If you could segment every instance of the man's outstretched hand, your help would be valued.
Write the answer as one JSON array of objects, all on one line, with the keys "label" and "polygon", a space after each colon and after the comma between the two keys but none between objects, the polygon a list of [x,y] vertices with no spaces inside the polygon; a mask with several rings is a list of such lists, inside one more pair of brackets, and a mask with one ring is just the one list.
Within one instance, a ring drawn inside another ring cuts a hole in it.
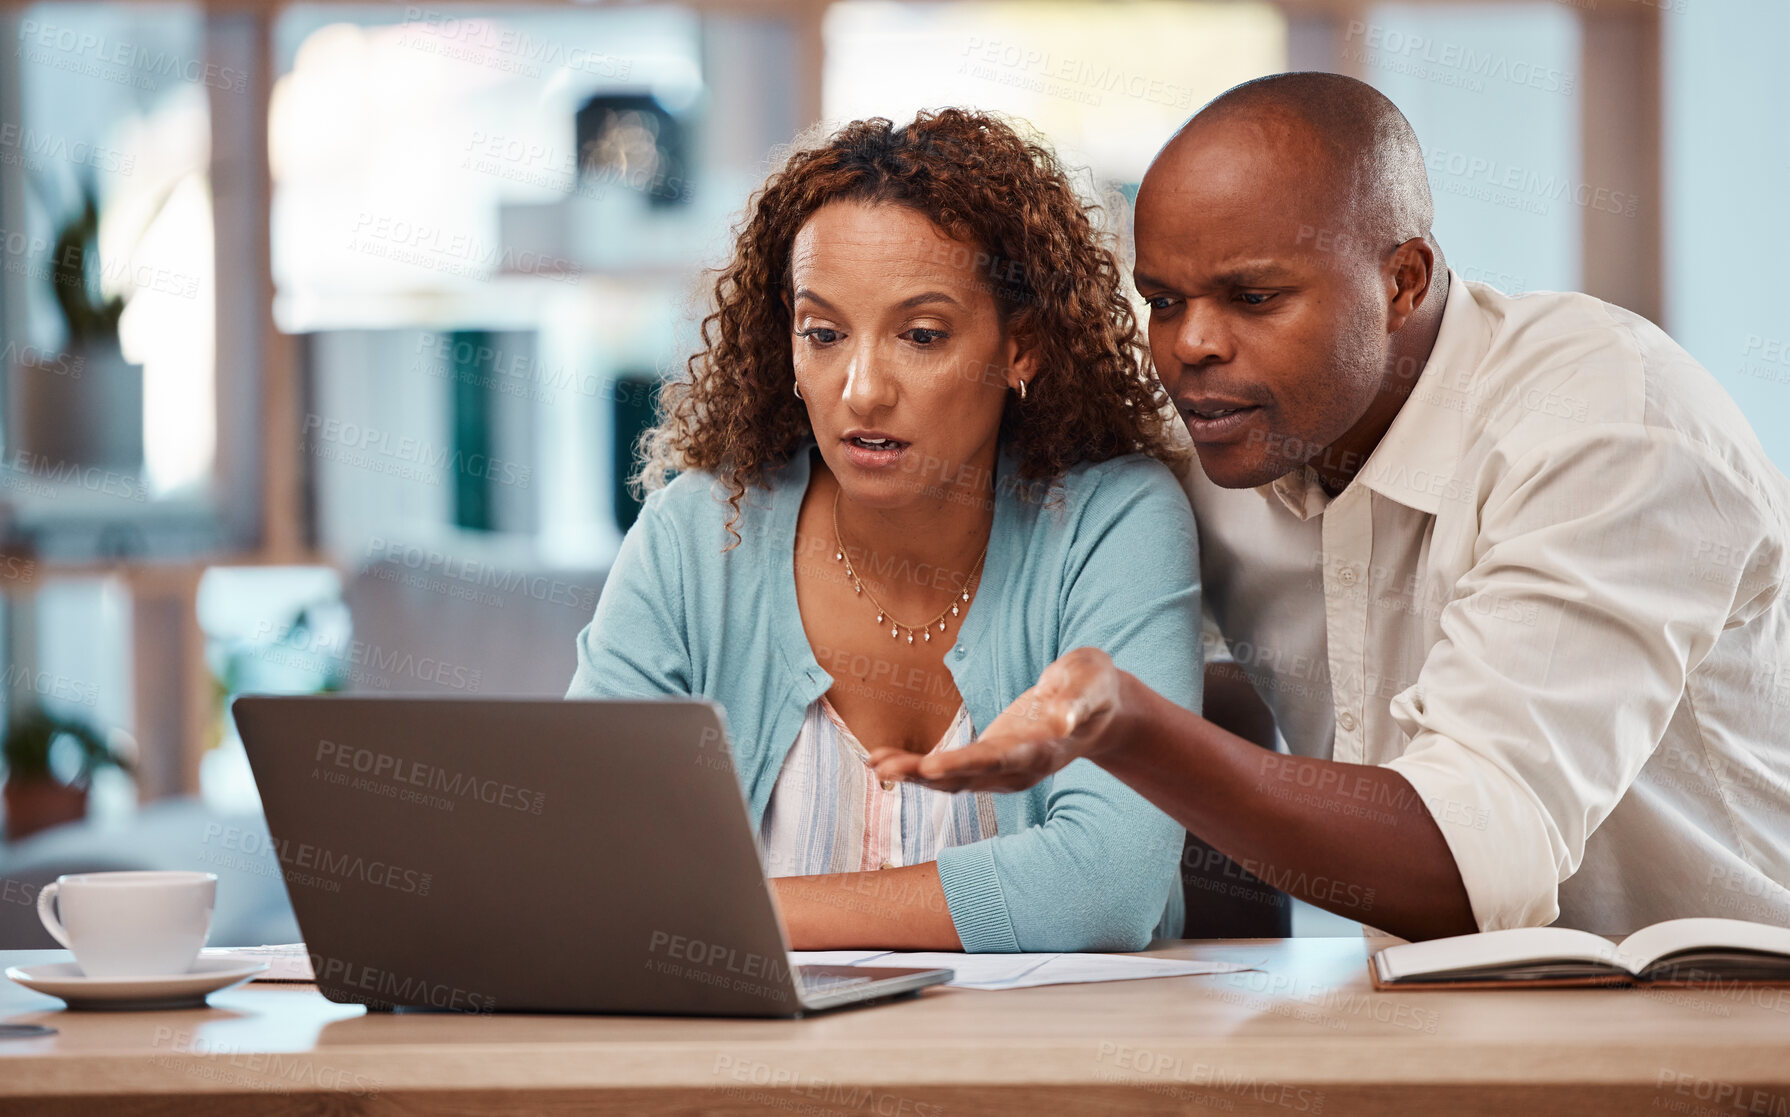
[{"label": "man's outstretched hand", "polygon": [[922,755],[897,748],[879,748],[870,758],[880,778],[905,780],[949,792],[966,790],[1017,791],[1030,787],[1080,757],[1097,755],[1111,747],[1120,710],[1124,677],[1104,651],[1087,647],[1072,650],[1047,667],[1035,685],[1020,695],[975,741],[959,749]]}]

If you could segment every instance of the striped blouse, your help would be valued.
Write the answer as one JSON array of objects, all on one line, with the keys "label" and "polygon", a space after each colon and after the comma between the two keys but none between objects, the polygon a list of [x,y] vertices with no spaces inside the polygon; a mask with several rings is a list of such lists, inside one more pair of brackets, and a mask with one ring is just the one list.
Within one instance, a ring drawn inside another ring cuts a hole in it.
[{"label": "striped blouse", "polygon": [[[760,835],[760,846],[767,877],[865,871],[936,861],[940,850],[994,836],[998,830],[992,793],[948,794],[907,782],[879,782],[869,765],[867,751],[823,695],[809,705],[799,735],[786,758],[767,805]],[[967,708],[961,706],[933,752],[962,747],[975,736]]]}]

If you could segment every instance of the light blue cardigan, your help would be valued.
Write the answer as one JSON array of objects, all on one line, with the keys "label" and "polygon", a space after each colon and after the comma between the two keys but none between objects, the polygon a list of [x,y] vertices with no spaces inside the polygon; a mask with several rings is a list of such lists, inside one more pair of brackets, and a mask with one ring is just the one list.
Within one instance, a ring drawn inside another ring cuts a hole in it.
[{"label": "light blue cardigan", "polygon": [[[726,711],[735,765],[756,830],[808,706],[834,684],[812,653],[798,609],[793,579],[797,513],[809,482],[811,447],[805,447],[742,502],[739,546],[726,552],[728,506],[712,474],[688,472],[651,495],[626,538],[577,647],[577,667],[567,698],[704,696]],[[1037,484],[1019,483],[1010,456],[1003,454],[997,467],[995,515],[981,584],[945,662],[978,730],[986,727],[1060,655],[1079,646],[1097,646],[1160,694],[1197,711],[1201,697],[1199,570],[1195,526],[1187,500],[1168,467],[1141,454],[1072,468],[1051,497]],[[996,796],[997,836],[942,851],[936,861],[948,907],[966,952],[1136,950],[1156,935],[1178,936],[1182,920],[1179,861],[1184,831],[1171,819],[1090,761],[1079,760],[1029,791]]]}]

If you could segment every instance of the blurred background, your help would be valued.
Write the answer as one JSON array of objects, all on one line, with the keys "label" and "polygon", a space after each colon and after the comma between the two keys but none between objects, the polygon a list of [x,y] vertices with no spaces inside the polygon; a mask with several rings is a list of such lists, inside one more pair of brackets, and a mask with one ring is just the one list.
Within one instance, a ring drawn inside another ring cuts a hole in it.
[{"label": "blurred background", "polygon": [[[1662,324],[1728,386],[1781,466],[1790,466],[1790,102],[1782,71],[1790,7],[1775,0],[1263,0],[960,0],[708,0],[675,6],[644,3],[369,5],[232,0],[218,3],[47,3],[6,6],[0,76],[0,704],[7,725],[0,947],[44,945],[29,898],[59,871],[127,867],[208,868],[224,877],[215,944],[296,939],[227,701],[240,691],[562,695],[572,673],[572,648],[635,506],[624,485],[632,437],[651,420],[652,388],[689,354],[705,268],[725,256],[731,224],[784,145],[818,123],[953,104],[1008,111],[1034,124],[1118,215],[1159,144],[1204,101],[1238,81],[1285,69],[1331,69],[1373,82],[1411,117],[1428,155],[1440,239],[1459,273],[1509,291],[1584,289]],[[1335,929],[1306,911],[1301,931]]]}]

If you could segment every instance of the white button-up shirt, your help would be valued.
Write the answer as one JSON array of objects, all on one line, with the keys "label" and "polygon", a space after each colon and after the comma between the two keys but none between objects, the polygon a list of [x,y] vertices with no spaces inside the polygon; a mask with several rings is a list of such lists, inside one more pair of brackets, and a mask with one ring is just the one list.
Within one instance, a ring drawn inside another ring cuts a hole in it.
[{"label": "white button-up shirt", "polygon": [[1192,465],[1185,481],[1198,518],[1206,604],[1229,649],[1272,711],[1292,753],[1397,769],[1428,805],[1451,849],[1482,930],[1549,923],[1620,934],[1661,919],[1709,914],[1790,926],[1790,603],[1783,591],[1790,568],[1790,484],[1765,456],[1743,415],[1711,375],[1647,320],[1585,295],[1541,293],[1512,297],[1453,275],[1440,333],[1412,394],[1351,485],[1331,500],[1308,467],[1257,489],[1222,490]]}]

